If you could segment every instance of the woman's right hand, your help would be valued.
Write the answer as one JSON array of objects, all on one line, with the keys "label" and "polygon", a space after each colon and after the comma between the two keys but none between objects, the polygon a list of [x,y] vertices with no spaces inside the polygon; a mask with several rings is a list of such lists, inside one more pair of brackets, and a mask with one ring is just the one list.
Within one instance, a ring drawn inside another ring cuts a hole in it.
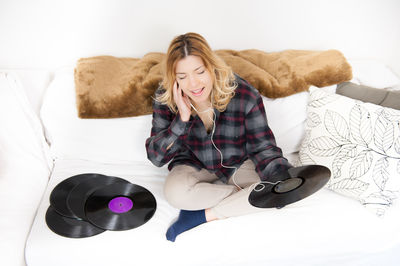
[{"label": "woman's right hand", "polygon": [[191,110],[190,101],[187,95],[183,93],[182,89],[180,88],[179,87],[177,81],[175,81],[173,87],[173,96],[179,112],[181,120],[185,122],[189,121],[191,113]]}]

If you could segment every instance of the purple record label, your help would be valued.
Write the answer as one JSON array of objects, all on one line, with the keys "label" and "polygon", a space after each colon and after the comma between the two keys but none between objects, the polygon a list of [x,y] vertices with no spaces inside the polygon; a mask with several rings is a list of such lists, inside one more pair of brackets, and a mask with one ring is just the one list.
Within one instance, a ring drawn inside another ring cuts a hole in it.
[{"label": "purple record label", "polygon": [[133,203],[131,199],[127,197],[121,196],[122,197],[117,197],[110,200],[108,206],[111,211],[115,213],[123,213],[127,212],[132,209],[133,205]]}]

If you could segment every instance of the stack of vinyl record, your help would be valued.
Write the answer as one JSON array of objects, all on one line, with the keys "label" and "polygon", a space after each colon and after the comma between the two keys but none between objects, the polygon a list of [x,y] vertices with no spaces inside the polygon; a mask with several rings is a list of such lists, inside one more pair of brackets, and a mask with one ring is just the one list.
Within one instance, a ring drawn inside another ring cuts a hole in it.
[{"label": "stack of vinyl record", "polygon": [[55,187],[50,196],[50,205],[46,213],[46,222],[49,228],[54,232],[62,236],[74,238],[81,238],[93,236],[101,233],[107,230],[128,230],[142,225],[151,219],[155,212],[156,208],[156,201],[152,193],[145,188],[141,186],[133,184],[124,179],[116,177],[92,173],[87,173],[73,176],[64,180]]}]

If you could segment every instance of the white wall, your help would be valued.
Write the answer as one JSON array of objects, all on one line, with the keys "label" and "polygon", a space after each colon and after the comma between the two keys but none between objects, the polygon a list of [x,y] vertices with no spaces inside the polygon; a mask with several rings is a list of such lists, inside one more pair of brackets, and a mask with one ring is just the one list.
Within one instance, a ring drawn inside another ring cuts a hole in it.
[{"label": "white wall", "polygon": [[400,76],[400,0],[282,0],[278,1],[268,0],[159,0],[67,0],[0,0],[0,67],[18,68],[31,67],[52,69],[66,65],[74,65],[78,58],[97,55],[106,55],[140,57],[146,53],[156,51],[165,52],[170,41],[176,35],[190,31],[198,32],[204,35],[214,49],[244,49],[257,48],[268,52],[289,49],[339,49],[349,58],[354,59],[365,58],[378,60],[387,64]]}]

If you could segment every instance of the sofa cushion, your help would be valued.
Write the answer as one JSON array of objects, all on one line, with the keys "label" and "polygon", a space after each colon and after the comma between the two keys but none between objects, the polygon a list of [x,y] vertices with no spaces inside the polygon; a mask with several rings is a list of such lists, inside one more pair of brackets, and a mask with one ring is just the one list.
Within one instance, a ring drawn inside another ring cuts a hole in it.
[{"label": "sofa cushion", "polygon": [[352,67],[353,77],[352,82],[363,85],[368,86],[375,88],[381,89],[393,87],[400,85],[400,77],[393,72],[390,67],[383,63],[377,60],[367,59],[350,59],[349,62]]},{"label": "sofa cushion", "polygon": [[[152,116],[148,115],[133,117],[106,119],[79,119],[78,114],[74,86],[74,74],[73,67],[68,67],[57,71],[45,94],[41,111],[41,117],[46,130],[46,134],[51,146],[52,157],[59,159],[83,159],[101,162],[120,163],[125,162],[129,163],[134,162],[150,163],[147,157],[144,142],[150,135]],[[268,122],[275,135],[277,143],[282,149],[285,156],[299,151],[301,141],[304,135],[304,123],[306,119],[306,105],[309,96],[308,92],[302,92],[290,96],[274,99],[267,98],[262,96],[266,111]]]},{"label": "sofa cushion", "polygon": [[399,110],[400,108],[400,91],[395,91],[373,88],[368,86],[360,85],[350,82],[344,82],[337,85],[336,93],[341,95],[360,100],[364,102],[368,102],[383,106],[388,107]]},{"label": "sofa cushion", "polygon": [[366,103],[336,94],[330,94],[313,86],[308,104],[308,116],[306,126],[306,135],[302,143],[299,156],[301,165],[310,164],[321,164],[330,168],[332,175],[327,187],[339,193],[357,199],[365,206],[370,208],[378,215],[383,215],[386,209],[391,206],[399,195],[400,187],[400,128],[398,123],[400,119],[400,111],[370,103]]},{"label": "sofa cushion", "polygon": [[53,159],[81,159],[101,162],[118,163],[130,163],[134,162],[149,163],[145,148],[145,141],[150,135],[152,115],[145,115],[136,117],[107,119],[80,119],[77,114],[75,93],[74,86],[74,72],[73,67],[66,67],[56,71],[53,79],[44,96],[42,107],[40,113],[46,132],[46,136],[51,145],[50,148]]}]

